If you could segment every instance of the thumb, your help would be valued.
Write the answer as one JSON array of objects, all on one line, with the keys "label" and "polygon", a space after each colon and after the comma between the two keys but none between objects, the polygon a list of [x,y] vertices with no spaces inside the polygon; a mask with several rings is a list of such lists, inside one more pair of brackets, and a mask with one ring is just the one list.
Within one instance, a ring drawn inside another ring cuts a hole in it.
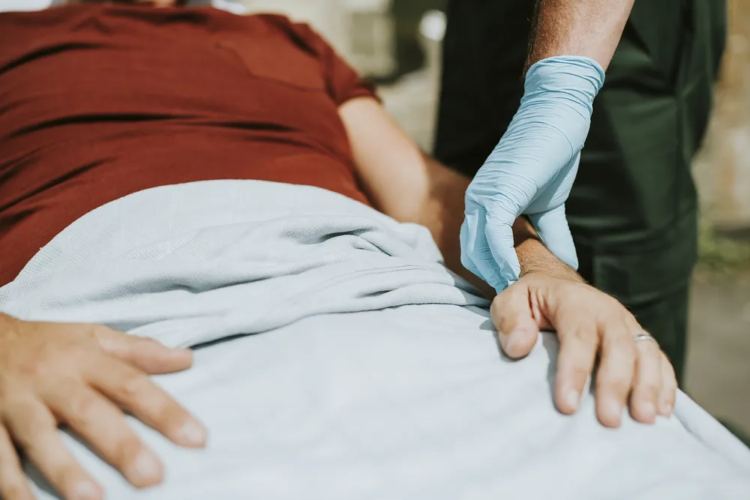
[{"label": "thumb", "polygon": [[565,208],[564,204],[554,209],[537,214],[529,215],[531,221],[543,242],[552,253],[561,260],[575,270],[578,268],[578,261],[575,247],[566,217]]},{"label": "thumb", "polygon": [[102,325],[94,325],[93,335],[102,350],[136,367],[149,374],[160,374],[171,373],[188,369],[192,365],[193,357],[192,351],[188,349],[176,349],[170,348],[152,339],[129,335]]},{"label": "thumb", "polygon": [[507,356],[513,359],[519,359],[529,354],[536,343],[539,333],[539,329],[533,315],[529,299],[529,288],[525,283],[521,282],[511,286],[497,296],[493,301],[491,308],[491,316],[499,335],[500,345]]}]

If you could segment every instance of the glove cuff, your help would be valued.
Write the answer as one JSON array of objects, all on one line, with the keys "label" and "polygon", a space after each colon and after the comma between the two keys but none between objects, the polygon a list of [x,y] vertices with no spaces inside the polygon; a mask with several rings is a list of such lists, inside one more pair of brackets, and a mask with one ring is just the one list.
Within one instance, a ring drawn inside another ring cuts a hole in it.
[{"label": "glove cuff", "polygon": [[533,99],[538,96],[562,93],[571,105],[577,105],[587,110],[589,118],[593,110],[593,101],[605,82],[605,73],[602,67],[592,58],[578,56],[556,56],[539,61],[530,67],[526,75],[524,101]]}]

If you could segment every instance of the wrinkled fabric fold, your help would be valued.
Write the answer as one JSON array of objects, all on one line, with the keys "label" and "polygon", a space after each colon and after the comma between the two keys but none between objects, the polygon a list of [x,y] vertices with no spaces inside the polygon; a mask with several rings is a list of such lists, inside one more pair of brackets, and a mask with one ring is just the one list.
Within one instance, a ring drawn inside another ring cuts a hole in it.
[{"label": "wrinkled fabric fold", "polygon": [[102,323],[130,333],[152,337],[170,346],[191,346],[232,336],[267,331],[316,314],[353,312],[416,304],[489,305],[466,282],[446,269],[428,230],[421,226],[399,223],[373,209],[341,195],[313,187],[240,180],[201,182],[154,188],[128,196],[93,210],[60,233],[31,260],[14,282],[0,289],[0,311],[21,319],[49,321]]}]

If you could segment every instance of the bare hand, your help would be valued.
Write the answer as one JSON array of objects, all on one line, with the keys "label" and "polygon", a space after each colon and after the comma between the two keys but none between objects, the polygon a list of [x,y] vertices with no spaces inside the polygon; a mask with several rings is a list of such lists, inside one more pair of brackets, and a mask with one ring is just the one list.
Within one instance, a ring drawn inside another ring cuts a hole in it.
[{"label": "bare hand", "polygon": [[645,333],[631,313],[614,298],[583,283],[566,279],[555,278],[531,273],[525,276],[494,298],[491,311],[494,323],[500,333],[500,343],[505,353],[514,360],[528,355],[535,344],[540,330],[556,330],[560,343],[555,393],[555,404],[562,413],[571,414],[577,410],[585,383],[594,368],[595,360],[599,355],[599,366],[595,382],[596,410],[598,418],[603,425],[617,428],[621,423],[622,410],[629,404],[630,412],[634,419],[643,423],[653,423],[657,415],[671,416],[677,388],[675,374],[670,362],[655,342],[648,340],[635,342],[635,336]]},{"label": "bare hand", "polygon": [[138,438],[125,421],[123,411],[127,411],[177,444],[189,447],[203,447],[207,438],[204,427],[148,378],[148,374],[171,373],[189,368],[192,363],[192,351],[170,349],[152,340],[127,335],[103,326],[83,324],[64,324],[24,322],[0,315],[0,496],[5,500],[25,500],[33,498],[13,443],[17,446],[66,500],[97,500],[103,497],[102,489],[76,461],[64,445],[57,429],[58,424],[65,424],[93,446],[103,459],[119,470],[130,483],[137,487],[146,487],[160,482],[163,476],[162,465],[154,454]]}]

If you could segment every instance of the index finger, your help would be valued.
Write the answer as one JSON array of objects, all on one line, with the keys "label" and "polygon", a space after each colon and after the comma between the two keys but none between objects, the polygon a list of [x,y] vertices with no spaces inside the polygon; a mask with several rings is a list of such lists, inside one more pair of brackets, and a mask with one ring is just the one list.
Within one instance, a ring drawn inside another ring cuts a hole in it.
[{"label": "index finger", "polygon": [[111,356],[104,355],[88,366],[84,374],[88,383],[147,425],[155,429],[176,444],[189,447],[203,447],[206,441],[206,429],[192,415],[156,384],[143,372]]},{"label": "index finger", "polygon": [[[518,281],[521,270],[520,263],[515,248],[512,227],[515,217],[507,213],[509,220],[504,219],[495,214],[488,213],[486,217],[485,235],[491,254],[490,258],[484,262],[494,268],[496,274],[500,276],[504,282],[504,285],[511,284]],[[502,212],[501,216],[507,215]]]},{"label": "index finger", "polygon": [[93,336],[104,351],[117,357],[150,374],[162,374],[171,373],[188,369],[192,364],[192,352],[188,349],[176,349],[170,348],[152,339],[130,335],[110,328],[103,325],[85,325],[90,328]]}]

